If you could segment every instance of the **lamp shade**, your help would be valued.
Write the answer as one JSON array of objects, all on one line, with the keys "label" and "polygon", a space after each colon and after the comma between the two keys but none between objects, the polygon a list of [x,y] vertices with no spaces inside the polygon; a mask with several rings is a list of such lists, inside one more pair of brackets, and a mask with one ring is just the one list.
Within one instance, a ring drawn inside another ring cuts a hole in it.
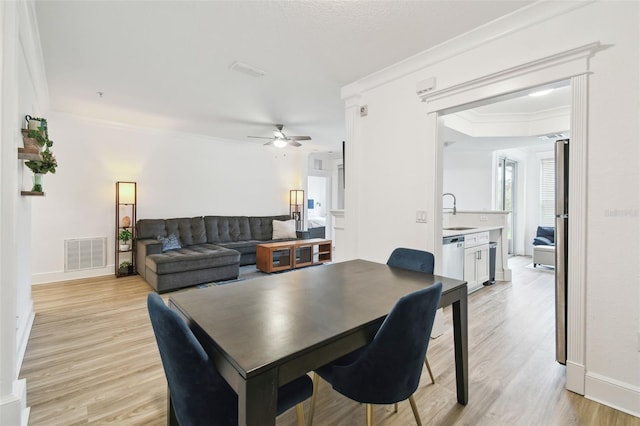
[{"label": "lamp shade", "polygon": [[117,182],[118,198],[120,204],[136,204],[136,182]]},{"label": "lamp shade", "polygon": [[290,193],[290,204],[293,205],[302,205],[304,201],[304,191],[302,190],[291,190]]}]

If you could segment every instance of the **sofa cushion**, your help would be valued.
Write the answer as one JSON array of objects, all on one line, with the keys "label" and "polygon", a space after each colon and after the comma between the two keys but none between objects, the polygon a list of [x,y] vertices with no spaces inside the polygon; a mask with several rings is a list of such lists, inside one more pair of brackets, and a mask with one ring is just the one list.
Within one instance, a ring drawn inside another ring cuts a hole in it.
[{"label": "sofa cushion", "polygon": [[[555,228],[553,227],[545,227],[539,226],[537,229],[536,233],[536,237],[541,237],[546,239],[551,243],[549,244],[554,244],[555,240]],[[536,244],[534,240],[534,245]]]},{"label": "sofa cushion", "polygon": [[285,221],[273,220],[272,222],[273,230],[272,239],[276,240],[279,239],[296,238],[296,224],[295,220],[291,219],[292,220]]},{"label": "sofa cushion", "polygon": [[207,243],[213,244],[223,242],[243,241],[252,239],[250,229],[248,217],[238,216],[205,216],[204,219]]},{"label": "sofa cushion", "polygon": [[257,244],[263,243],[263,241],[253,240],[247,241],[239,241],[235,242],[219,243],[218,245],[225,248],[235,250],[242,254],[251,253],[255,253]]},{"label": "sofa cushion", "polygon": [[145,263],[146,267],[158,275],[182,272],[200,269],[210,268],[235,264],[239,262],[240,256],[240,252],[209,244],[200,244],[169,251],[159,254],[147,256]]},{"label": "sofa cushion", "polygon": [[249,221],[251,234],[251,239],[264,241],[271,240],[273,236],[273,231],[272,220],[278,220],[285,221],[291,219],[288,215],[279,215],[275,216],[249,217]]},{"label": "sofa cushion", "polygon": [[195,217],[191,218],[182,218],[166,219],[166,234],[167,236],[172,234],[177,236],[181,241],[183,246],[187,246],[206,243],[206,236],[204,226],[204,221],[203,217]]},{"label": "sofa cushion", "polygon": [[157,240],[161,242],[162,246],[161,252],[165,252],[171,250],[180,249],[181,245],[179,239],[173,234],[171,234],[167,237],[159,236],[158,235]]},{"label": "sofa cushion", "polygon": [[543,237],[534,237],[533,245],[536,246],[542,245],[549,246],[553,246],[554,244],[552,241],[547,238]]},{"label": "sofa cushion", "polygon": [[165,220],[163,219],[142,219],[137,222],[136,227],[136,239],[155,239],[159,235],[165,236],[168,234],[166,233]]}]

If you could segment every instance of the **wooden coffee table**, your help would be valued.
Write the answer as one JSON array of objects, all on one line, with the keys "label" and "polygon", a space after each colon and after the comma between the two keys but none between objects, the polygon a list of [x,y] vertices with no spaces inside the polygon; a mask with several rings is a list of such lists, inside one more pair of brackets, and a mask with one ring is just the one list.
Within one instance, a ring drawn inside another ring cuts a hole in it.
[{"label": "wooden coffee table", "polygon": [[282,271],[329,262],[332,260],[332,241],[324,239],[315,239],[297,240],[260,244],[256,245],[256,265],[259,270],[268,273]]}]

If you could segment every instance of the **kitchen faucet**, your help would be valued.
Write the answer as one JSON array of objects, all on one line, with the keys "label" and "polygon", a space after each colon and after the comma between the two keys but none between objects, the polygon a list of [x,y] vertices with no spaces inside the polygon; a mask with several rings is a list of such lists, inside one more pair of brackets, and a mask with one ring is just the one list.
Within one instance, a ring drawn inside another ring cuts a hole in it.
[{"label": "kitchen faucet", "polygon": [[452,193],[444,193],[443,196],[449,195],[453,197],[453,215],[456,215],[456,198],[454,194]]}]

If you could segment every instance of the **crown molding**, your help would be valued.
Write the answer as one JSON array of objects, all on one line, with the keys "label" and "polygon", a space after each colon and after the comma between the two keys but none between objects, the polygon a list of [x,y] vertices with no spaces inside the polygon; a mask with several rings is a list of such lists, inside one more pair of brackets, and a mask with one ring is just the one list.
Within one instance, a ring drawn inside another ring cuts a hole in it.
[{"label": "crown molding", "polygon": [[343,87],[341,93],[343,99],[382,85],[466,52],[488,43],[501,39],[550,19],[566,14],[595,2],[595,0],[586,0],[566,2],[548,1],[543,0],[529,5],[440,44],[367,76]]}]

